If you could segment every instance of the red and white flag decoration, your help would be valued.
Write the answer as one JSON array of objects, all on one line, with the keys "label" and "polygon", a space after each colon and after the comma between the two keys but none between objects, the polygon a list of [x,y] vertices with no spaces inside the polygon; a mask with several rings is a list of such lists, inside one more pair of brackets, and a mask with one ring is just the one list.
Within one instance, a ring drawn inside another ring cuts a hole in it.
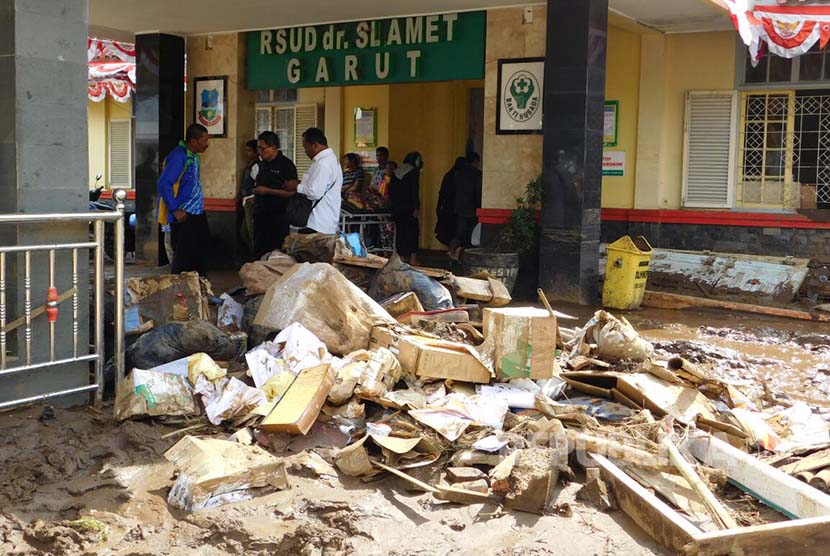
[{"label": "red and white flag decoration", "polygon": [[743,41],[749,48],[754,66],[762,58],[765,47],[770,52],[784,58],[792,58],[806,53],[820,40],[820,48],[824,48],[830,40],[830,7],[824,1],[820,4],[802,0],[796,2],[785,0],[725,0],[730,12],[731,17]]},{"label": "red and white flag decoration", "polygon": [[123,103],[128,101],[135,90],[136,53],[134,44],[98,39],[88,38],[88,98],[95,102],[102,102],[108,94],[115,100]]}]

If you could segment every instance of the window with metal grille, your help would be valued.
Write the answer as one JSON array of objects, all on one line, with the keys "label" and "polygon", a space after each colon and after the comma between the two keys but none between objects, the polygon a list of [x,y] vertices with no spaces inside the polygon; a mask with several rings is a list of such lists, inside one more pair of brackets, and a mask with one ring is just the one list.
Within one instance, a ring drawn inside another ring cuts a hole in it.
[{"label": "window with metal grille", "polygon": [[742,119],[740,128],[737,202],[741,207],[776,208],[798,208],[797,200],[793,196],[796,189],[792,186],[795,107],[795,94],[791,91],[743,93],[742,97]]},{"label": "window with metal grille", "polygon": [[128,118],[119,120],[110,120],[109,125],[109,187],[130,188],[132,185],[132,169],[131,152],[132,148],[131,127],[131,122]]},{"label": "window with metal grille", "polygon": [[830,208],[830,90],[810,90],[808,91],[797,91],[795,99],[795,119],[793,159],[793,179],[798,190],[799,204],[800,208]]},{"label": "window with metal grille", "polygon": [[284,104],[272,106],[266,106],[258,104],[256,108],[256,117],[255,126],[257,135],[266,130],[274,131],[279,137],[282,152],[295,163],[300,178],[310,166],[311,162],[306,155],[302,147],[301,137],[303,132],[310,127],[318,127],[318,104]]},{"label": "window with metal grille", "polygon": [[725,92],[687,92],[685,128],[683,184],[684,207],[731,207],[733,203],[734,180],[734,145],[736,133],[735,126],[735,114],[737,106],[737,93],[732,91]]}]

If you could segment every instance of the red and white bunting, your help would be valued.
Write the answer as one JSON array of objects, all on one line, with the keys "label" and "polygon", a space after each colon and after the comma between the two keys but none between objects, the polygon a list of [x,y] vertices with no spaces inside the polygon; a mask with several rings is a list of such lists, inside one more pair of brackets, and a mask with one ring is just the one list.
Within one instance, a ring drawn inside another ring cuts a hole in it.
[{"label": "red and white bunting", "polygon": [[754,65],[763,56],[765,47],[771,53],[786,58],[792,58],[806,53],[818,42],[822,50],[830,41],[830,7],[826,4],[819,5],[809,2],[789,2],[785,0],[725,0],[734,24],[738,30],[743,41],[749,48]]}]

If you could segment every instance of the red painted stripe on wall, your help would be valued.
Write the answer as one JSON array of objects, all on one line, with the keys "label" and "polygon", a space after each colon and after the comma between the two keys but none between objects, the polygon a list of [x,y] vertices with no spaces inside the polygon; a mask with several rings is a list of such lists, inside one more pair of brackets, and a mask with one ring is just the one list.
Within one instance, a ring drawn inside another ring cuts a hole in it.
[{"label": "red painted stripe on wall", "polygon": [[[770,227],[804,229],[830,229],[830,222],[817,222],[802,214],[761,213],[751,212],[683,210],[609,209],[602,209],[601,217],[603,221],[637,222],[644,223],[689,224],[731,226],[740,227]],[[510,217],[512,209],[478,209],[479,221],[484,224],[506,224]]]},{"label": "red painted stripe on wall", "polygon": [[[207,212],[236,212],[236,202],[234,199],[216,198],[211,198],[209,197],[204,199],[204,207]],[[113,198],[112,194],[112,190],[104,190],[101,194],[100,199],[109,200]],[[134,190],[129,190],[127,194],[127,200],[135,200],[136,195]]]}]

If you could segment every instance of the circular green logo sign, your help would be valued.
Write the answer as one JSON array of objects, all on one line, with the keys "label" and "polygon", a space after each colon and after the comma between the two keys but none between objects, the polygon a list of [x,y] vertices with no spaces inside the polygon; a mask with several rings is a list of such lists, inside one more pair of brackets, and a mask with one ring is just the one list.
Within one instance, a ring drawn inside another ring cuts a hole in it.
[{"label": "circular green logo sign", "polygon": [[537,113],[542,105],[541,100],[539,82],[533,74],[525,70],[516,71],[507,81],[503,93],[505,108],[509,117],[516,122],[523,123],[532,119]]}]

